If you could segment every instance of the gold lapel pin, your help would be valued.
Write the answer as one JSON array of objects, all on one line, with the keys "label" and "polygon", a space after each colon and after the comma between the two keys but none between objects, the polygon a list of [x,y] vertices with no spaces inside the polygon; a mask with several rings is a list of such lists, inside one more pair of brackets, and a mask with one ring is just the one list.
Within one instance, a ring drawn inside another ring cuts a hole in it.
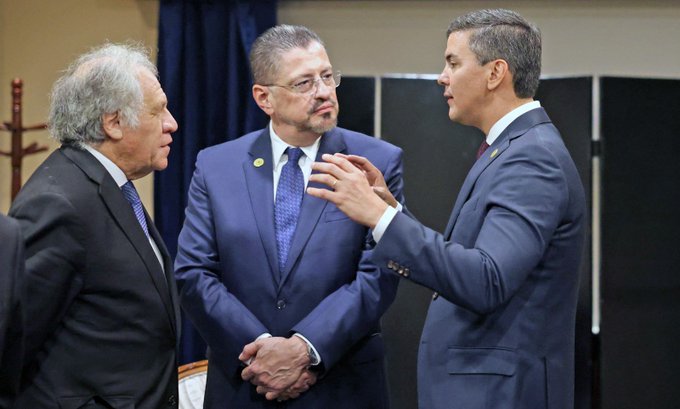
[{"label": "gold lapel pin", "polygon": [[498,149],[496,149],[493,151],[492,152],[490,156],[490,158],[494,158],[497,154],[498,153]]},{"label": "gold lapel pin", "polygon": [[264,159],[260,158],[258,158],[254,160],[253,163],[254,166],[259,168],[260,167],[264,164]]}]

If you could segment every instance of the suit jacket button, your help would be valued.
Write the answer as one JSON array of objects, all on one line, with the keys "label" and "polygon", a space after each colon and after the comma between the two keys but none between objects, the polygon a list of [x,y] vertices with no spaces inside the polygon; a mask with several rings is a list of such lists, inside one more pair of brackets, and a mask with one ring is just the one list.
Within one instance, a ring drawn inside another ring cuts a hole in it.
[{"label": "suit jacket button", "polygon": [[280,310],[284,309],[286,307],[286,303],[285,300],[281,299],[282,300],[278,300],[276,304],[276,308]]},{"label": "suit jacket button", "polygon": [[389,260],[387,264],[387,267],[390,269],[394,269],[394,262],[391,260]]},{"label": "suit jacket button", "polygon": [[174,395],[170,395],[168,399],[168,406],[172,407],[176,407],[177,405],[177,399],[175,395],[173,394]]},{"label": "suit jacket button", "polygon": [[408,277],[410,275],[410,271],[409,268],[404,268],[403,275],[404,277]]},{"label": "suit jacket button", "polygon": [[434,301],[435,300],[439,297],[439,293],[438,292],[434,292],[432,296],[432,300]]},{"label": "suit jacket button", "polygon": [[400,267],[398,270],[398,274],[404,276],[405,271],[404,267]]}]

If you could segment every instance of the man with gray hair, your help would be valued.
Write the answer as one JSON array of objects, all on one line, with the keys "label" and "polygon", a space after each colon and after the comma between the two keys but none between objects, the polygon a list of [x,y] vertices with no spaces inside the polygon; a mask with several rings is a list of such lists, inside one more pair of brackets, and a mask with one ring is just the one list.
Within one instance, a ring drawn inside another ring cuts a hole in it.
[{"label": "man with gray hair", "polygon": [[381,273],[372,262],[367,229],[344,216],[333,204],[303,194],[314,160],[325,154],[356,154],[369,157],[382,172],[392,193],[402,201],[401,150],[387,143],[368,136],[336,127],[338,108],[336,90],[341,78],[333,69],[321,39],[306,27],[280,25],[265,32],[255,41],[250,55],[254,84],[251,91],[256,103],[271,119],[268,127],[200,152],[189,191],[185,222],[179,238],[176,271],[182,306],[208,344],[210,362],[204,408],[283,408],[273,399],[286,400],[285,408],[322,408],[382,409],[388,407],[383,344],[379,319],[395,297],[398,280],[389,274]]},{"label": "man with gray hair", "polygon": [[326,163],[315,164],[311,180],[335,186],[335,191],[309,188],[308,194],[330,200],[354,220],[371,228],[377,242],[372,259],[384,271],[389,271],[435,291],[421,338],[418,362],[418,392],[420,409],[526,409],[573,409],[574,377],[574,333],[579,271],[586,219],[584,191],[578,172],[559,134],[538,101],[532,100],[540,82],[541,37],[537,28],[515,12],[499,9],[474,11],[453,21],[449,27],[444,69],[437,81],[443,86],[450,120],[481,129],[486,137],[460,191],[444,234],[437,233],[387,205],[375,194],[365,174],[353,165],[361,166],[373,182],[381,173],[364,159],[325,156]]},{"label": "man with gray hair", "polygon": [[25,365],[21,389],[15,407],[20,409],[63,408],[124,408],[153,409],[177,407],[177,370],[176,349],[179,333],[179,311],[171,260],[160,236],[140,200],[132,181],[167,166],[171,133],[177,129],[177,124],[167,108],[167,99],[157,79],[157,72],[145,49],[138,46],[106,44],[79,57],[54,85],[48,123],[52,136],[63,144],[48,157],[28,180],[10,209],[10,214],[19,221],[26,241],[26,273],[24,279],[24,302],[27,318],[25,333]]}]

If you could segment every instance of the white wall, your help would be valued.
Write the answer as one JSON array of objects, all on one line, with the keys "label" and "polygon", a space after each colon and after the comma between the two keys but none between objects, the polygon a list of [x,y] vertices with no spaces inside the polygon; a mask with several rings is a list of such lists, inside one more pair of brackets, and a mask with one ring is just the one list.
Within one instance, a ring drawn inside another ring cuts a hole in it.
[{"label": "white wall", "polygon": [[446,30],[450,21],[456,16],[474,9],[501,7],[512,8],[537,24],[543,33],[543,74],[551,76],[584,74],[680,78],[680,1],[488,1],[283,1],[279,5],[279,22],[306,25],[316,31],[326,42],[333,64],[344,73],[356,75],[372,75],[386,73],[439,73],[442,67]]}]

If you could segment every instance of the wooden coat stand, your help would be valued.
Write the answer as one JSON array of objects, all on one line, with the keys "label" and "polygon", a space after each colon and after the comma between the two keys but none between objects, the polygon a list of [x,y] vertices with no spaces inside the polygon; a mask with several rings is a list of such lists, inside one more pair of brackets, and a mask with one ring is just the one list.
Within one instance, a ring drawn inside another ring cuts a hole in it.
[{"label": "wooden coat stand", "polygon": [[35,142],[24,148],[22,141],[23,132],[46,129],[48,127],[43,123],[27,127],[23,127],[22,122],[22,92],[23,82],[20,78],[16,78],[11,82],[12,90],[12,121],[0,124],[0,130],[11,132],[11,151],[0,151],[0,155],[11,157],[12,176],[11,199],[13,202],[21,187],[21,173],[22,161],[25,156],[48,150],[47,146],[40,146]]}]

